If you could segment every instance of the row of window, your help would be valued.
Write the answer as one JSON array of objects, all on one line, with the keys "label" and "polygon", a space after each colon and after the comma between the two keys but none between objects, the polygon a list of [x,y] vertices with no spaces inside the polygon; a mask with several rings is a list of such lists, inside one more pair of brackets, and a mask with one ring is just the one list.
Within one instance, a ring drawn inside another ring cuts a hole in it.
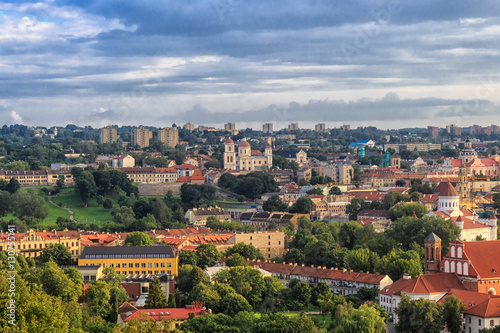
[{"label": "row of window", "polygon": [[[43,249],[44,245],[43,243],[39,244],[33,244],[33,249]],[[28,247],[26,247],[26,243],[25,245],[24,243],[22,249],[24,250],[28,249],[32,249],[31,244],[28,244]],[[56,243],[45,243],[45,247],[48,247],[49,245],[50,244],[54,244]],[[73,247],[75,246],[75,242],[71,242],[71,246]],[[18,244],[18,250],[21,250],[21,244]],[[69,242],[66,242],[66,247],[69,247]],[[0,246],[0,251],[3,251],[3,246]],[[76,242],[76,246],[78,246],[78,242]],[[64,243],[60,243],[63,245],[64,245]]]},{"label": "row of window", "polygon": [[172,274],[171,270],[166,270],[168,271],[162,270],[158,271],[158,270],[153,271],[149,270],[150,271],[146,271],[142,270],[144,271],[118,271],[115,273],[119,274],[128,275],[128,274],[132,275],[137,274],[137,275],[142,274],[156,274],[154,275],[162,274],[166,274],[170,275]]},{"label": "row of window", "polygon": [[140,267],[145,268],[147,264],[148,269],[149,268],[156,267],[154,268],[161,267],[171,267],[171,263],[166,263],[166,265],[163,261],[162,263],[134,263],[121,263],[123,264],[118,263],[114,264],[112,263],[108,265],[109,264],[103,264],[104,269],[105,268],[109,266],[109,267],[122,268],[126,268],[128,265],[129,269],[133,267],[138,268]]},{"label": "row of window", "polygon": [[170,254],[120,254],[117,254],[113,255],[85,255],[85,259],[120,259],[145,258],[171,258]]}]

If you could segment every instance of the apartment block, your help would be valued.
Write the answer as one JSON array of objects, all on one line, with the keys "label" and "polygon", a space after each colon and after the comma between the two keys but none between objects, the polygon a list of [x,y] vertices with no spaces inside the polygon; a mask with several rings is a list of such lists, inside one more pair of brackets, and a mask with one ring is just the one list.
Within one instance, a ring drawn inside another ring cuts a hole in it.
[{"label": "apartment block", "polygon": [[108,127],[101,128],[100,131],[100,142],[101,144],[106,143],[112,143],[118,140],[119,138],[117,131],[117,128],[115,128],[111,126],[106,126]]},{"label": "apartment block", "polygon": [[183,125],[183,129],[185,129],[191,131],[191,132],[194,131],[195,127],[194,124],[192,124],[188,122],[189,123],[187,123]]},{"label": "apartment block", "polygon": [[292,124],[288,125],[287,129],[290,131],[295,130],[299,130],[299,126],[298,123],[290,123]]},{"label": "apartment block", "polygon": [[232,131],[236,130],[235,125],[235,123],[228,123],[224,125],[224,130],[227,131]]},{"label": "apartment block", "polygon": [[273,133],[273,124],[271,123],[265,123],[263,126],[263,130],[261,130],[265,133]]},{"label": "apartment block", "polygon": [[315,125],[315,131],[324,132],[326,130],[326,126],[325,123],[319,123]]},{"label": "apartment block", "polygon": [[158,130],[158,140],[163,143],[168,147],[174,148],[179,142],[179,134],[177,128],[164,128]]},{"label": "apartment block", "polygon": [[151,144],[149,143],[152,138],[152,131],[149,130],[142,126],[140,126],[140,127],[132,129],[131,132],[131,145],[134,146],[138,146],[141,148],[147,147]]},{"label": "apartment block", "polygon": [[178,272],[179,257],[177,251],[169,246],[126,246],[122,247],[86,247],[83,251],[81,257],[78,261],[78,266],[102,265],[104,268],[109,267],[114,267],[117,273],[127,275],[165,274],[177,276]]}]

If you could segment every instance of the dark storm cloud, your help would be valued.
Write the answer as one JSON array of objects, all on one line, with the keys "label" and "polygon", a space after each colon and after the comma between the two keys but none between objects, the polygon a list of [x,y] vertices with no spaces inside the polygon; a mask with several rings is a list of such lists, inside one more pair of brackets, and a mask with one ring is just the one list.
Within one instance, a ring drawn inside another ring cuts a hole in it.
[{"label": "dark storm cloud", "polygon": [[[499,91],[498,62],[500,55],[499,1],[457,1],[369,0],[345,1],[309,0],[275,1],[251,0],[195,0],[191,1],[113,0],[78,1],[74,0],[34,1],[3,1],[0,7],[0,42],[0,100],[16,107],[15,111],[26,119],[39,121],[32,108],[42,98],[44,108],[57,110],[64,113],[63,119],[118,122],[132,121],[136,117],[153,121],[158,117],[159,105],[169,102],[165,117],[203,121],[226,120],[229,111],[236,109],[240,121],[266,120],[269,116],[289,119],[364,120],[407,119],[416,115],[433,120],[472,114],[490,114]],[[239,97],[233,97],[232,104],[226,101],[232,96],[240,96],[246,104],[236,106]],[[388,91],[397,91],[404,99],[390,94],[380,99]],[[356,97],[343,97],[344,92]]]}]

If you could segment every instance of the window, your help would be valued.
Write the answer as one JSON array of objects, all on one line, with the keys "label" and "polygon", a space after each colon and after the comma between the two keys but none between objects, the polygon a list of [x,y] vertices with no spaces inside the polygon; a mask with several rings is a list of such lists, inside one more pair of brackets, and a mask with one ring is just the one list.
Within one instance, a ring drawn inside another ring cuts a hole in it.
[{"label": "window", "polygon": [[135,274],[139,274],[139,271],[135,271]]},{"label": "window", "polygon": [[133,267],[133,264],[131,263],[130,262],[128,267],[131,268]]},{"label": "window", "polygon": [[469,325],[471,322],[471,317],[467,318],[469,319]]},{"label": "window", "polygon": [[481,319],[478,319],[478,326],[481,326],[482,324]]},{"label": "window", "polygon": [[138,268],[139,268],[139,263],[135,263],[135,267]]},{"label": "window", "polygon": [[154,263],[154,267],[157,268],[158,267],[158,263]]},{"label": "window", "polygon": [[161,267],[165,267],[165,263],[162,262],[161,265]]},{"label": "window", "polygon": [[158,275],[159,274],[157,270],[155,270],[154,273],[156,275]]},{"label": "window", "polygon": [[89,276],[84,276],[83,279],[84,282],[88,282],[89,280]]},{"label": "window", "polygon": [[141,274],[146,274],[146,271],[141,271]]},{"label": "window", "polygon": [[92,281],[96,281],[96,277],[97,276],[93,275],[91,276],[90,277],[91,282]]},{"label": "window", "polygon": [[120,268],[120,263],[117,263],[116,266],[116,268]]},{"label": "window", "polygon": [[271,236],[269,234],[268,239],[271,239]]},{"label": "window", "polygon": [[271,242],[268,242],[269,247],[271,244]]},{"label": "window", "polygon": [[152,274],[152,271],[148,271],[148,274]]},{"label": "window", "polygon": [[148,268],[151,268],[152,267],[152,263],[148,263]]},{"label": "window", "polygon": [[490,320],[490,327],[494,327],[494,320]]},{"label": "window", "polygon": [[169,270],[168,269],[167,274],[171,275],[171,271]]},{"label": "window", "polygon": [[167,263],[167,267],[171,267],[171,263]]},{"label": "window", "polygon": [[161,270],[161,274],[165,274],[165,271],[163,270]]},{"label": "window", "polygon": [[141,267],[144,268],[146,267],[146,263],[141,263]]}]

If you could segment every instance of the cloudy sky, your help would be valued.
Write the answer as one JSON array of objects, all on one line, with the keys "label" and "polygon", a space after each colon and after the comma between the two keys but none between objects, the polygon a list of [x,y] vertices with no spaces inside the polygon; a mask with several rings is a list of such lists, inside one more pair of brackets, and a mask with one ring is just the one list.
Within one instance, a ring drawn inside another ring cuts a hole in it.
[{"label": "cloudy sky", "polygon": [[0,124],[53,125],[73,124],[99,126],[111,124],[170,126],[173,122],[218,125],[231,121],[239,128],[259,127],[263,122],[274,122],[275,128],[297,121],[303,127],[311,127],[318,122],[325,122],[328,127],[374,125],[380,128],[393,128],[455,124],[460,126],[500,124],[500,1],[496,0],[288,0],[77,0],[0,1]]}]

